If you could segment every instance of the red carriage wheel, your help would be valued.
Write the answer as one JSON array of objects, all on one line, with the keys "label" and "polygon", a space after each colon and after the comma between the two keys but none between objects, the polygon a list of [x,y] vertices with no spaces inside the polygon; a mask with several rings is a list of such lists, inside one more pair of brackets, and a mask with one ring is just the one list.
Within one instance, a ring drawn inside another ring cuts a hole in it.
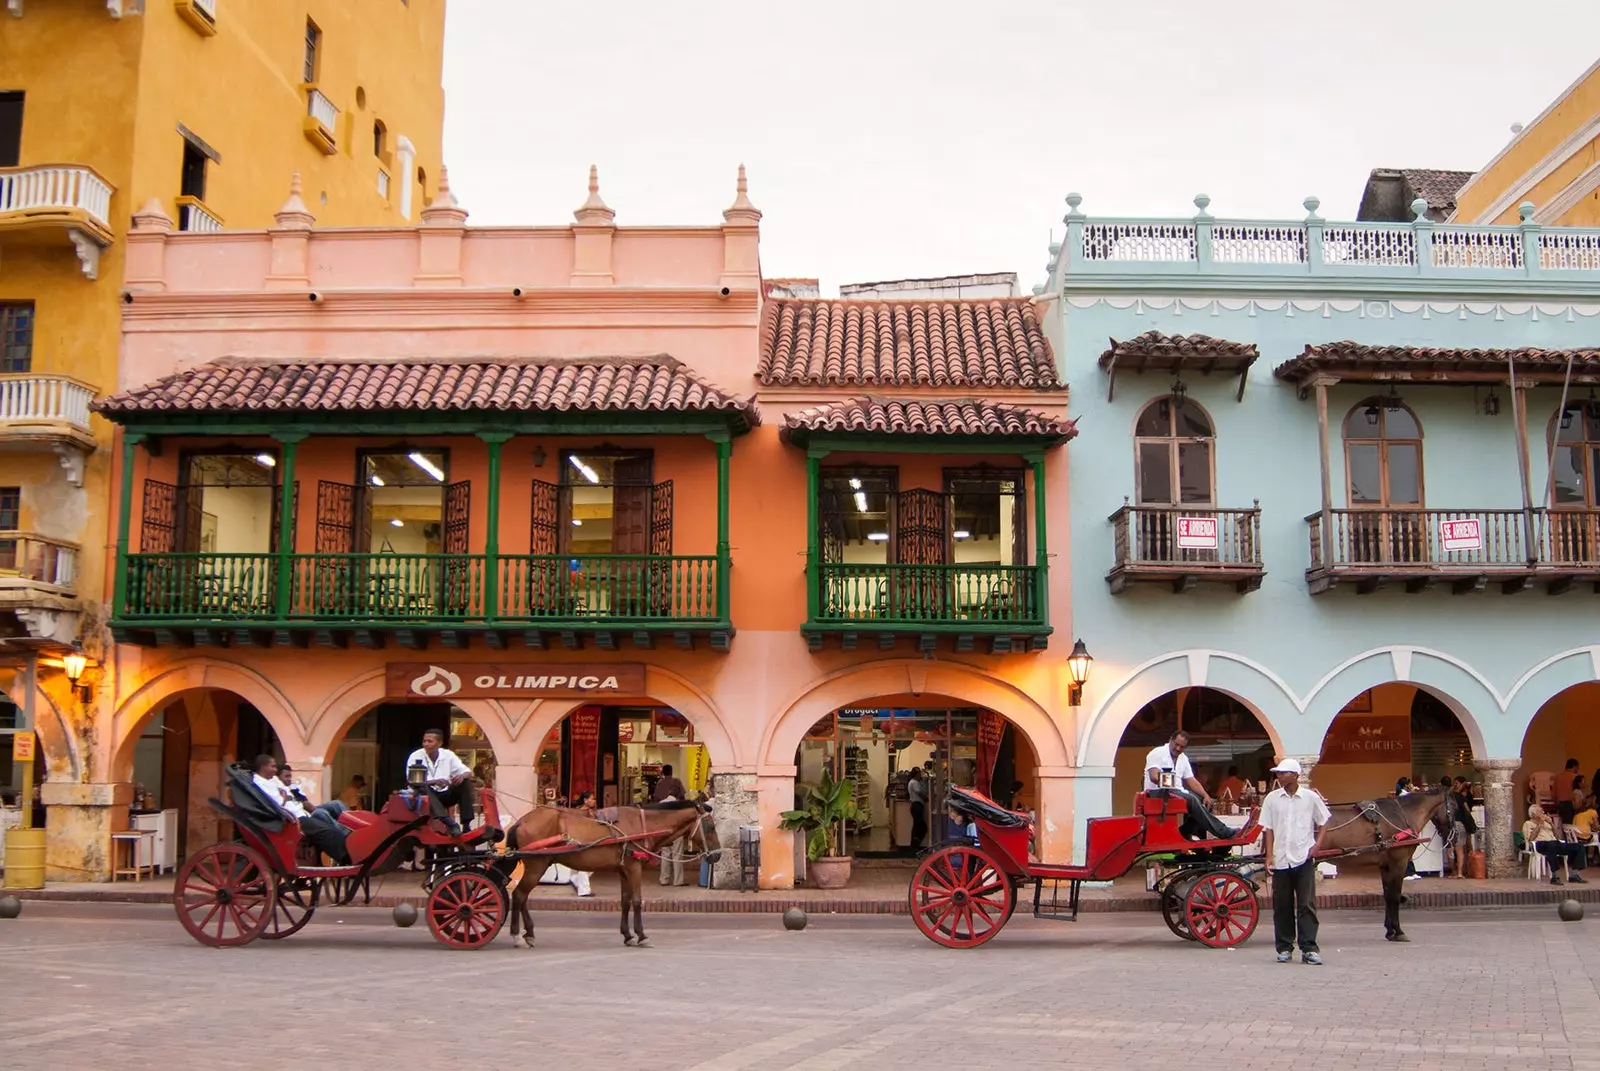
[{"label": "red carriage wheel", "polygon": [[262,934],[271,920],[276,899],[276,878],[263,858],[249,847],[237,844],[218,844],[205,849],[184,864],[176,880],[173,901],[181,924],[196,940],[213,947],[227,947],[246,944]]},{"label": "red carriage wheel", "polygon": [[1213,948],[1231,947],[1242,943],[1251,936],[1259,920],[1259,912],[1253,885],[1234,872],[1222,871],[1207,874],[1197,880],[1185,899],[1185,917],[1194,939]]},{"label": "red carriage wheel", "polygon": [[1009,919],[1015,906],[1016,892],[1011,882],[990,856],[976,848],[962,846],[942,849],[926,857],[913,874],[909,894],[910,911],[917,926],[928,938],[946,947],[959,948],[975,947],[991,939]]},{"label": "red carriage wheel", "polygon": [[426,905],[427,921],[435,938],[451,948],[476,949],[490,943],[506,922],[508,905],[504,890],[491,876],[479,869],[460,869],[446,876],[433,889]]},{"label": "red carriage wheel", "polygon": [[1164,921],[1173,933],[1183,939],[1192,941],[1197,940],[1187,920],[1186,895],[1190,886],[1181,880],[1171,884],[1162,892],[1160,902]]},{"label": "red carriage wheel", "polygon": [[318,899],[316,882],[310,879],[298,878],[286,878],[279,881],[273,910],[269,923],[261,935],[265,939],[273,940],[285,938],[299,931],[309,922],[316,908]]}]

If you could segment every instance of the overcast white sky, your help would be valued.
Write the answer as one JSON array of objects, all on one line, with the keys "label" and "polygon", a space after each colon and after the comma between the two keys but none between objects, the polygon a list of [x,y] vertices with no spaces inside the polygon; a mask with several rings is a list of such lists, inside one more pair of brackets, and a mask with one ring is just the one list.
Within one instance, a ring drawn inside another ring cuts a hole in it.
[{"label": "overcast white sky", "polygon": [[588,165],[599,164],[603,195],[623,224],[719,223],[741,161],[749,167],[752,199],[764,213],[762,259],[767,276],[820,276],[826,295],[843,282],[987,271],[1018,271],[1025,291],[1042,277],[1052,227],[1059,235],[1066,192],[1080,191],[1088,214],[1189,215],[1195,192],[1209,193],[1213,215],[1235,218],[1301,218],[1306,194],[1320,195],[1324,217],[1352,219],[1366,175],[1374,165],[1477,169],[1507,142],[1512,121],[1528,122],[1600,56],[1600,4],[1592,0],[1455,0],[1421,7],[1384,0],[1070,0],[989,3],[898,0],[652,0],[448,0],[445,154],[456,193],[477,224],[560,224],[583,199]]}]

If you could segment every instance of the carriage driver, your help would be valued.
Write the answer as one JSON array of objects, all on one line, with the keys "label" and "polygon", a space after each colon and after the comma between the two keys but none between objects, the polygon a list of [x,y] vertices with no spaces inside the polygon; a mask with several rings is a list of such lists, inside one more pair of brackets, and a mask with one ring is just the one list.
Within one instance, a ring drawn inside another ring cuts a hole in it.
[{"label": "carriage driver", "polygon": [[[1190,761],[1184,753],[1188,744],[1188,735],[1180,730],[1172,735],[1168,742],[1151,750],[1146,758],[1144,790],[1146,796],[1160,798],[1170,795],[1185,800],[1188,815],[1183,824],[1184,835],[1200,840],[1201,831],[1208,831],[1212,837],[1225,840],[1236,836],[1235,831],[1217,818],[1209,809],[1212,803],[1210,796],[1194,775]],[[1172,788],[1164,788],[1162,778],[1165,773]]]},{"label": "carriage driver", "polygon": [[473,804],[473,778],[470,770],[454,752],[443,747],[445,735],[440,729],[428,729],[423,734],[422,747],[413,752],[406,761],[407,769],[419,764],[425,769],[425,786],[429,794],[445,810],[451,805],[459,807],[460,825],[448,819],[452,834],[459,834],[462,829],[471,827],[474,815]]}]

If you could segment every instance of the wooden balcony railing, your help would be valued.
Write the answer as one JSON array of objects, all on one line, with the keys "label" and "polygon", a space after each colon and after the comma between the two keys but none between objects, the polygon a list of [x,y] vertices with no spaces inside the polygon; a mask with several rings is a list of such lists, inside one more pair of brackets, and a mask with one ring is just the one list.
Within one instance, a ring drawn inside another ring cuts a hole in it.
[{"label": "wooden balcony railing", "polygon": [[1009,626],[1026,629],[1047,627],[1039,592],[1039,569],[1034,566],[935,564],[861,564],[821,563],[818,568],[820,586],[817,609],[812,624],[843,624],[858,626],[936,627]]},{"label": "wooden balcony railing", "polygon": [[214,622],[346,625],[449,625],[502,623],[635,625],[719,622],[725,615],[717,598],[721,572],[717,556],[583,555],[537,555],[507,556],[423,554],[296,554],[289,557],[289,584],[278,583],[282,556],[270,553],[240,554],[161,553],[124,556],[126,595],[115,616],[121,622],[205,623]]},{"label": "wooden balcony railing", "polygon": [[76,544],[21,531],[0,531],[0,585],[11,577],[68,591],[75,591],[76,562],[81,548]]},{"label": "wooden balcony railing", "polygon": [[1341,576],[1354,577],[1369,591],[1389,577],[1405,581],[1411,590],[1421,590],[1434,578],[1451,579],[1460,591],[1482,586],[1489,580],[1505,581],[1511,591],[1541,576],[1562,587],[1590,573],[1600,580],[1600,510],[1531,509],[1453,510],[1427,509],[1337,509],[1308,516],[1312,568],[1307,573],[1314,592],[1327,589]]},{"label": "wooden balcony railing", "polygon": [[1107,518],[1114,528],[1115,563],[1107,578],[1114,594],[1123,591],[1129,583],[1143,581],[1170,582],[1181,592],[1201,581],[1222,581],[1235,584],[1240,592],[1257,589],[1265,572],[1261,556],[1260,505],[1245,509],[1220,509],[1126,505]]}]

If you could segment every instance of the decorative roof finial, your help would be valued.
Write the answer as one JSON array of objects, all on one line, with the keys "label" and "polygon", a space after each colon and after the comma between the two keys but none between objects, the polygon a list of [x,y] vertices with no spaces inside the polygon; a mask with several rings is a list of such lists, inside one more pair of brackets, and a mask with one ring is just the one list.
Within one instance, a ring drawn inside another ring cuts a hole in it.
[{"label": "decorative roof finial", "polygon": [[1307,212],[1306,221],[1315,221],[1321,219],[1317,214],[1317,210],[1321,203],[1319,198],[1314,195],[1305,198],[1302,203]]},{"label": "decorative roof finial", "polygon": [[465,221],[469,213],[461,207],[450,188],[447,167],[441,165],[440,174],[436,195],[420,213],[424,225],[448,225],[461,226]]},{"label": "decorative roof finial", "polygon": [[1411,202],[1410,206],[1414,216],[1415,220],[1419,221],[1424,219],[1427,215],[1429,208],[1427,200],[1420,196]]},{"label": "decorative roof finial", "polygon": [[309,229],[315,224],[315,218],[302,200],[302,184],[300,172],[296,171],[292,174],[289,195],[287,199],[274,217],[278,227],[285,229]]},{"label": "decorative roof finial", "polygon": [[1193,203],[1197,209],[1196,218],[1202,220],[1212,218],[1207,210],[1212,199],[1206,193],[1198,193],[1193,199]]},{"label": "decorative roof finial", "polygon": [[594,224],[609,224],[614,222],[615,213],[600,197],[597,165],[592,164],[589,173],[587,200],[574,213],[574,217],[579,223]]},{"label": "decorative roof finial", "polygon": [[1069,211],[1064,218],[1064,222],[1084,219],[1086,215],[1079,210],[1083,200],[1082,194],[1075,192],[1069,192],[1065,198]]},{"label": "decorative roof finial", "polygon": [[133,232],[153,232],[172,231],[173,221],[167,214],[158,198],[152,196],[133,217]]},{"label": "decorative roof finial", "polygon": [[1536,210],[1534,203],[1530,201],[1523,201],[1518,206],[1519,221],[1523,223],[1527,223],[1531,222]]},{"label": "decorative roof finial", "polygon": [[738,175],[736,185],[736,197],[733,203],[723,214],[725,222],[756,224],[763,216],[748,198],[748,185],[745,165],[741,163],[738,168]]}]

